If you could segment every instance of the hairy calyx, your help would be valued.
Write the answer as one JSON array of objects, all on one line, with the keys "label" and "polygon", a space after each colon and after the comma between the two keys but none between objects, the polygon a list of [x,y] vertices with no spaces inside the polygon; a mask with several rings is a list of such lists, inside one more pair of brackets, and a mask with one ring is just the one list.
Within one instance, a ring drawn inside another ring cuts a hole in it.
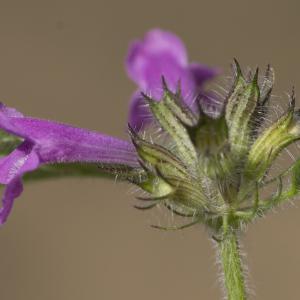
[{"label": "hairy calyx", "polygon": [[159,227],[163,229],[179,229],[197,223],[203,223],[211,229],[215,238],[220,240],[228,231],[240,229],[242,224],[248,223],[276,205],[287,200],[298,192],[300,165],[297,161],[284,176],[288,174],[292,177],[291,184],[285,190],[282,186],[282,175],[278,176],[278,191],[266,199],[260,199],[260,189],[266,185],[265,177],[272,164],[281,151],[300,137],[299,112],[295,110],[295,102],[294,95],[291,96],[287,111],[267,128],[263,121],[268,113],[267,109],[273,86],[273,70],[268,66],[261,84],[258,83],[258,69],[250,79],[245,79],[237,62],[234,64],[234,81],[231,91],[224,100],[224,104],[217,117],[206,114],[200,103],[197,111],[192,111],[181,99],[180,88],[175,93],[170,90],[164,80],[162,84],[164,92],[161,99],[153,99],[147,95],[143,96],[159,126],[168,135],[172,147],[148,140],[129,126],[130,134],[138,155],[140,163],[140,169],[133,175],[130,171],[130,181],[132,181],[149,194],[149,197],[138,199],[148,203],[139,208],[145,209],[154,207],[160,203],[176,214],[191,218],[191,222],[181,227]]}]

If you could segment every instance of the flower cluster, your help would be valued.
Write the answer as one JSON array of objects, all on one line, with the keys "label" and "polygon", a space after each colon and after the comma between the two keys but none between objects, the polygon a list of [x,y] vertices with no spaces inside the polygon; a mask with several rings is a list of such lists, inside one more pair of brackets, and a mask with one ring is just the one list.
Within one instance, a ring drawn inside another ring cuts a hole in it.
[{"label": "flower cluster", "polygon": [[[132,172],[131,180],[139,171],[140,166],[137,153],[133,144],[129,142],[95,132],[52,121],[38,119],[25,116],[13,109],[1,104],[0,109],[0,127],[1,131],[0,140],[0,183],[5,186],[0,213],[0,225],[5,222],[12,208],[14,201],[22,192],[22,177],[27,174],[32,177],[70,175],[75,173],[81,175],[95,175],[95,164],[113,172],[125,172],[127,179]],[[159,96],[161,89],[160,79],[163,74],[170,85],[173,89],[176,83],[181,80],[186,102],[190,104],[193,98],[200,92],[204,82],[217,74],[218,70],[199,64],[188,64],[187,56],[184,44],[174,34],[159,30],[152,30],[146,34],[144,40],[135,42],[130,46],[126,64],[128,75],[138,84],[139,90],[133,95],[129,115],[129,122],[136,130],[146,126],[151,121],[144,116],[147,111],[143,107],[142,99],[140,95],[141,91]],[[86,165],[74,165],[79,162]],[[101,173],[98,168],[97,172]]]},{"label": "flower cluster", "polygon": [[[258,69],[253,76],[245,78],[237,61],[235,61],[232,89],[223,102],[223,107],[216,118],[205,113],[200,102],[198,105],[198,112],[194,111],[184,103],[179,89],[176,93],[171,91],[163,79],[164,92],[160,102],[145,94],[144,98],[157,122],[169,138],[169,142],[159,143],[148,141],[130,128],[131,135],[143,168],[143,178],[138,185],[152,196],[142,200],[151,201],[150,205],[142,208],[151,208],[158,204],[162,204],[176,214],[186,217],[190,217],[192,221],[180,227],[158,227],[162,229],[179,229],[198,223],[204,223],[211,229],[216,239],[221,239],[232,230],[240,230],[243,224],[253,221],[256,217],[260,216],[272,208],[288,200],[299,192],[300,184],[300,164],[298,160],[288,170],[271,179],[266,179],[271,166],[279,154],[289,145],[300,139],[300,124],[299,111],[295,109],[295,98],[293,93],[290,97],[289,106],[286,112],[269,126],[265,124],[274,79],[272,67],[268,67],[260,83]],[[277,192],[262,200],[260,190],[276,180],[279,182]],[[284,189],[282,184],[284,177],[291,175],[290,185]]]},{"label": "flower cluster", "polygon": [[[54,166],[54,176],[56,171],[55,166],[61,165],[63,170],[67,170],[70,165],[77,162],[97,165],[108,173],[118,175],[141,188],[149,196],[138,199],[149,204],[137,208],[146,209],[162,205],[176,214],[191,219],[185,226],[161,229],[179,229],[198,223],[203,223],[210,228],[216,240],[222,240],[226,234],[241,228],[242,224],[250,222],[273,207],[288,200],[298,193],[300,185],[300,164],[297,160],[288,170],[270,180],[265,179],[275,159],[286,147],[300,138],[299,111],[295,110],[295,96],[291,95],[288,110],[269,126],[264,121],[267,114],[273,85],[273,69],[269,66],[263,76],[259,77],[258,69],[254,75],[244,76],[238,63],[234,61],[234,71],[231,91],[223,99],[219,99],[218,113],[213,115],[207,112],[207,105],[210,98],[205,96],[203,83],[219,74],[217,69],[194,63],[189,64],[184,44],[173,34],[158,30],[153,30],[146,34],[143,40],[134,42],[130,48],[126,63],[128,74],[138,84],[138,90],[133,94],[129,115],[129,130],[131,141],[125,141],[95,132],[55,122],[25,117],[16,110],[0,105],[0,127],[3,131],[1,138],[3,156],[0,160],[0,183],[6,186],[3,197],[3,204],[0,214],[0,223],[4,222],[9,214],[15,198],[19,196],[22,190],[22,177],[29,172],[37,173],[46,166]],[[278,180],[278,191],[262,200],[260,190],[270,183]],[[144,133],[152,127],[157,127],[163,134],[164,140],[146,139]],[[291,176],[290,185],[284,188],[282,183],[285,176]],[[82,166],[70,170],[74,172],[82,170]]]}]

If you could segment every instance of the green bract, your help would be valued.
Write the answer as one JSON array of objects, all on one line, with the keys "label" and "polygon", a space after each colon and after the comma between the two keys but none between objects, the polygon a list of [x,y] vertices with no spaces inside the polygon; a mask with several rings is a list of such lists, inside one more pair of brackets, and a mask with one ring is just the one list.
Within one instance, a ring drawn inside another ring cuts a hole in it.
[{"label": "green bract", "polygon": [[[300,131],[299,112],[295,110],[295,100],[292,94],[288,110],[271,125],[267,127],[264,120],[268,113],[267,107],[273,86],[273,70],[269,65],[260,85],[258,81],[258,69],[252,78],[245,79],[238,64],[235,60],[234,77],[234,83],[231,91],[224,101],[224,105],[218,117],[213,117],[205,113],[199,104],[198,114],[188,108],[181,100],[180,89],[175,93],[171,92],[163,80],[164,93],[162,99],[153,99],[147,95],[143,95],[149,107],[159,126],[168,137],[165,143],[149,141],[130,127],[130,133],[140,159],[141,168],[134,182],[145,191],[149,193],[149,197],[138,199],[151,203],[147,206],[137,207],[143,209],[151,208],[161,203],[176,214],[191,218],[191,222],[181,227],[161,228],[166,229],[179,229],[197,223],[205,223],[213,232],[213,236],[219,239],[227,232],[227,228],[232,230],[239,229],[242,224],[250,222],[255,218],[278,204],[296,195],[300,184],[300,165],[298,161],[286,171],[276,178],[265,181],[266,176],[276,157],[289,145],[299,139]],[[278,192],[266,199],[260,199],[260,189],[276,180],[278,181]],[[289,174],[293,177],[287,189],[282,188],[282,178]]]}]

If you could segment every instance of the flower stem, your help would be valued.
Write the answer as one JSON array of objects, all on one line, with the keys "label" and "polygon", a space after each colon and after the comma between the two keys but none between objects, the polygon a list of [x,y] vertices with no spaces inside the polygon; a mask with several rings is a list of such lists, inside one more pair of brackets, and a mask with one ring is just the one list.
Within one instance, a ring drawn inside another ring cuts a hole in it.
[{"label": "flower stem", "polygon": [[218,242],[219,249],[221,262],[223,270],[225,287],[226,292],[228,300],[243,300],[247,299],[246,292],[244,275],[242,265],[239,246],[236,234],[235,232],[228,232],[224,237],[224,239]]}]

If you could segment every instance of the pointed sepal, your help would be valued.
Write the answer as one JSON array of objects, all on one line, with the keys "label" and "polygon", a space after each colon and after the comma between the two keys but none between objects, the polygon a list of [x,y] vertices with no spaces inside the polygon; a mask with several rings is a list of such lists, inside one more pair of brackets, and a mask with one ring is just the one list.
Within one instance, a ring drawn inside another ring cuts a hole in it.
[{"label": "pointed sepal", "polygon": [[293,93],[290,98],[288,110],[276,121],[259,135],[251,147],[247,160],[245,168],[245,177],[249,180],[255,179],[257,180],[261,180],[279,153],[292,143],[300,139],[300,116],[298,111],[295,111],[295,97]]},{"label": "pointed sepal", "polygon": [[156,119],[164,130],[169,134],[173,141],[175,145],[179,158],[183,161],[185,165],[191,167],[195,166],[195,162],[197,159],[197,155],[196,151],[187,131],[187,129],[184,123],[184,118],[180,119],[181,110],[179,108],[176,104],[176,100],[173,95],[169,90],[165,90],[163,97],[159,102],[145,95],[143,96],[149,105],[151,111]]}]

